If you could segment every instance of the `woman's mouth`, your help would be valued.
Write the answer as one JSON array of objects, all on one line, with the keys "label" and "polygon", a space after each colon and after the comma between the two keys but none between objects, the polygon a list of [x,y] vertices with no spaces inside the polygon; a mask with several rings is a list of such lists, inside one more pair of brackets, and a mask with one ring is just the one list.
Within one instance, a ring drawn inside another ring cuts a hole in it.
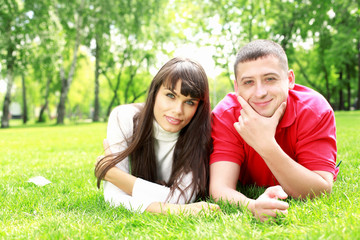
[{"label": "woman's mouth", "polygon": [[174,118],[167,116],[166,117],[167,121],[171,124],[176,125],[180,124],[181,120],[179,119]]}]

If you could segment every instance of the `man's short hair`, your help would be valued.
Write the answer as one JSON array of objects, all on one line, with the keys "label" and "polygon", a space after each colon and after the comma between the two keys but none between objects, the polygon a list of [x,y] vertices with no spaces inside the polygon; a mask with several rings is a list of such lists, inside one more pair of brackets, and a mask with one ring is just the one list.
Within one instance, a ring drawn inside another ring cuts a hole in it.
[{"label": "man's short hair", "polygon": [[254,61],[260,58],[268,56],[273,56],[279,59],[280,64],[286,73],[288,70],[288,62],[286,54],[282,47],[278,44],[270,40],[266,40],[260,39],[259,40],[255,40],[247,44],[240,49],[236,57],[234,67],[235,79],[236,77],[236,69],[238,64],[241,63],[249,61]]}]

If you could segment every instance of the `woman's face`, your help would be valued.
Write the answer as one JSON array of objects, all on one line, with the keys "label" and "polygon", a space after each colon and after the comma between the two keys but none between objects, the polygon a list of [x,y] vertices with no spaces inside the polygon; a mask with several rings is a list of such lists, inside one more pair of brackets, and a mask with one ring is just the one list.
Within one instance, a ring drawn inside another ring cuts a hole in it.
[{"label": "woman's face", "polygon": [[178,132],[183,128],[189,123],[196,112],[199,103],[199,99],[193,98],[189,96],[185,96],[181,94],[181,84],[183,80],[179,79],[176,84],[175,88],[172,90],[162,85],[159,90],[156,96],[154,108],[154,115],[155,119],[160,126],[166,131],[171,132]]}]

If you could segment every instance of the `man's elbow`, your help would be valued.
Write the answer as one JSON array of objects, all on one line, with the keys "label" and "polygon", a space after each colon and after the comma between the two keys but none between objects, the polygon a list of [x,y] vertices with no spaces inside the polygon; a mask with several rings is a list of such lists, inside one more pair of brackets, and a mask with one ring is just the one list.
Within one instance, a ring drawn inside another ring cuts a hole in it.
[{"label": "man's elbow", "polygon": [[210,184],[209,189],[209,193],[212,198],[216,201],[219,201],[223,196],[222,188],[223,189],[225,189],[221,187],[216,184]]},{"label": "man's elbow", "polygon": [[314,189],[315,188],[312,188],[307,191],[301,192],[297,191],[293,191],[287,192],[288,195],[296,199],[309,199],[307,198],[313,199],[320,196],[325,195],[330,195],[332,191],[332,189],[333,183],[327,182],[323,184],[319,187]]}]

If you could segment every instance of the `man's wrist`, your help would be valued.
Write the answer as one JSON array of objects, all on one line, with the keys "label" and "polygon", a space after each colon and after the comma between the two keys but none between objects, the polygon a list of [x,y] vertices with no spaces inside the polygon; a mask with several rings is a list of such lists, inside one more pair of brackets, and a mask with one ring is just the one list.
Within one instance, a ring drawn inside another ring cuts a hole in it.
[{"label": "man's wrist", "polygon": [[255,215],[255,200],[253,199],[248,199],[247,205],[247,209],[254,215]]},{"label": "man's wrist", "polygon": [[272,156],[275,150],[276,151],[279,146],[275,139],[274,137],[274,139],[266,144],[262,147],[261,146],[257,152],[263,159],[267,158],[268,156]]}]

